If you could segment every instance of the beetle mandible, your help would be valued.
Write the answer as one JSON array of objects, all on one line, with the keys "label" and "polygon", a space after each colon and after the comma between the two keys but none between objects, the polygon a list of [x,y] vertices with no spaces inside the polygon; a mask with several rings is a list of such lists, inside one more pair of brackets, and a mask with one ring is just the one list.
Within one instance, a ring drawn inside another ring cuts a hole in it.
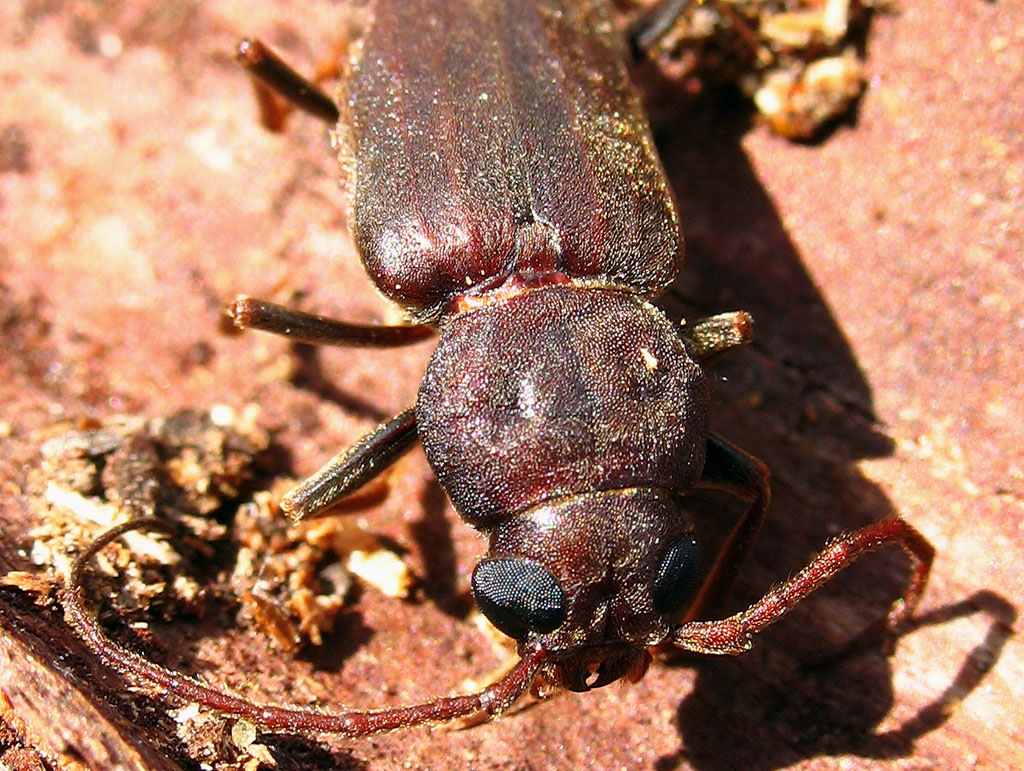
[{"label": "beetle mandible", "polygon": [[[173,694],[278,730],[314,730],[357,736],[477,713],[500,714],[528,689],[585,691],[622,679],[638,681],[652,661],[648,648],[664,642],[705,654],[738,654],[750,648],[752,638],[865,551],[898,543],[916,563],[909,586],[886,620],[892,628],[914,612],[934,557],[929,542],[901,518],[888,519],[834,539],[807,567],[745,610],[720,620],[701,620],[720,600],[762,525],[770,497],[764,464],[709,432],[706,364],[750,339],[751,319],[743,312],[722,314],[677,330],[650,300],[672,282],[683,251],[674,201],[623,59],[625,47],[604,0],[442,0],[380,0],[345,69],[335,101],[253,39],[242,43],[238,59],[256,78],[303,109],[334,123],[343,184],[351,199],[356,242],[369,275],[382,294],[403,308],[412,324],[390,328],[345,324],[241,296],[228,310],[237,327],[264,329],[306,342],[380,346],[408,344],[440,331],[414,406],[383,424],[288,495],[281,506],[294,519],[317,515],[379,473],[418,440],[460,517],[489,538],[489,551],[472,573],[472,592],[483,614],[518,643],[520,661],[505,677],[479,692],[402,708],[332,712],[254,704],[158,666],[111,643],[83,608],[79,581],[84,564],[105,544],[138,522],[109,531],[84,553],[74,573],[68,606],[72,620],[106,662],[131,676],[154,681]],[[701,487],[728,491],[749,503],[710,569],[700,566],[700,542],[676,497]],[[648,30],[663,25],[666,3],[646,20]]]}]

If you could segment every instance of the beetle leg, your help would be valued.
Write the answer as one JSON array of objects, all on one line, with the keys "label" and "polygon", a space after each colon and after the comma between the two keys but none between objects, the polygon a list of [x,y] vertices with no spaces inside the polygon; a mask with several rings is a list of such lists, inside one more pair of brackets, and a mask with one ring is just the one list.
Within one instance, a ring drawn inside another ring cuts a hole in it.
[{"label": "beetle leg", "polygon": [[747,609],[727,618],[715,621],[689,621],[675,628],[670,635],[671,642],[680,647],[698,653],[735,655],[751,649],[752,637],[780,619],[791,608],[825,583],[863,554],[880,548],[898,544],[907,552],[913,562],[913,570],[909,584],[902,597],[893,604],[886,619],[886,627],[890,632],[897,628],[913,614],[927,582],[934,556],[934,547],[915,529],[901,518],[894,517],[839,536],[831,541],[806,567],[790,579],[775,587]]},{"label": "beetle leg", "polygon": [[284,497],[280,505],[285,514],[295,521],[323,515],[342,498],[377,476],[409,449],[417,439],[417,428],[414,408],[409,408],[375,429],[351,448],[337,455],[318,471],[306,479]]},{"label": "beetle leg", "polygon": [[646,58],[671,29],[679,18],[692,4],[693,0],[663,0],[646,11],[635,21],[631,24],[627,34],[627,38],[631,54],[636,61]]},{"label": "beetle leg", "polygon": [[753,320],[750,314],[744,311],[735,311],[701,319],[681,330],[681,336],[688,342],[693,353],[702,366],[707,367],[714,363],[723,352],[748,344],[751,340],[753,333]]},{"label": "beetle leg", "polygon": [[[415,411],[411,407],[377,428],[348,450],[336,456],[316,473],[305,480],[282,500],[282,508],[294,521],[324,514],[338,501],[378,475],[411,447],[417,438]],[[321,344],[391,347],[413,343],[433,334],[432,328],[426,325],[388,326],[350,324],[290,309],[271,303],[242,296],[225,308],[225,314],[238,329],[253,328],[280,334],[298,342]]]},{"label": "beetle leg", "polygon": [[705,465],[696,486],[700,488],[722,490],[750,502],[748,507],[729,535],[696,598],[687,612],[686,621],[697,619],[705,612],[719,606],[730,589],[757,536],[765,518],[770,499],[769,472],[762,462],[718,437],[711,434],[707,439]]},{"label": "beetle leg", "polygon": [[[648,57],[669,34],[678,21],[694,4],[694,0],[661,0],[631,24],[627,33],[627,40],[631,54],[636,62]],[[718,25],[730,26],[749,47],[752,53],[757,53],[761,47],[757,34],[737,11],[728,3],[720,3],[713,0],[707,4],[713,8]],[[696,0],[701,5],[707,0]]]},{"label": "beetle leg", "polygon": [[257,329],[288,337],[294,341],[319,345],[337,345],[379,347],[395,347],[414,343],[434,335],[433,328],[428,325],[400,325],[396,326],[352,324],[322,317],[242,295],[224,309],[224,314],[237,329]]},{"label": "beetle leg", "polygon": [[[236,52],[236,61],[252,75],[260,107],[262,121],[267,128],[273,131],[281,131],[291,105],[332,124],[338,123],[339,113],[336,104],[318,85],[299,74],[258,39],[251,38],[241,41]],[[286,100],[289,106],[281,106],[274,98],[275,94]],[[320,76],[327,77],[326,69]]]},{"label": "beetle leg", "polygon": [[397,708],[329,712],[313,708],[290,707],[256,702],[207,685],[194,678],[174,672],[122,647],[107,637],[93,616],[85,610],[82,577],[87,565],[100,550],[124,533],[131,530],[146,529],[168,530],[168,523],[148,518],[134,520],[110,529],[100,536],[75,562],[64,599],[66,617],[92,650],[104,663],[128,677],[156,684],[175,696],[217,711],[246,718],[268,730],[289,732],[320,731],[351,737],[356,737],[424,724],[446,721],[478,713],[495,716],[507,710],[530,686],[548,656],[542,643],[534,643],[525,650],[519,662],[501,679],[476,693],[441,698],[422,704]]}]

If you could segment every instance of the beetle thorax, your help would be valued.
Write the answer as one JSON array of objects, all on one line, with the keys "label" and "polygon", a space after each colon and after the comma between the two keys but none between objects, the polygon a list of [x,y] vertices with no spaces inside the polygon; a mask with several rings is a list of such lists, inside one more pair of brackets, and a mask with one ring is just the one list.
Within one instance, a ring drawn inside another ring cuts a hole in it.
[{"label": "beetle thorax", "polygon": [[707,387],[704,375],[663,313],[632,292],[567,284],[529,290],[508,300],[463,313],[446,323],[422,383],[416,410],[419,434],[431,465],[459,513],[471,525],[485,530],[542,502],[593,492],[645,486],[685,492],[697,479],[702,469],[707,431]]}]

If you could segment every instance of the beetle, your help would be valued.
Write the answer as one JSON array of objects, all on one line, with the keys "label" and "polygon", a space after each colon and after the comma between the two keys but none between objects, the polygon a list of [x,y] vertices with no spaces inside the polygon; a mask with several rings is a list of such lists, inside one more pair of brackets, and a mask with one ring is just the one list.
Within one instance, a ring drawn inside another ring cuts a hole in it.
[{"label": "beetle", "polygon": [[[227,310],[234,324],[320,344],[394,346],[440,334],[413,406],[383,424],[286,495],[281,508],[295,519],[316,516],[378,474],[418,441],[459,516],[489,539],[489,550],[473,571],[471,589],[482,614],[518,643],[519,664],[481,692],[400,708],[330,712],[253,703],[167,670],[110,642],[84,608],[80,582],[85,565],[98,550],[129,528],[161,526],[147,519],[110,530],[83,553],[73,573],[67,606],[70,619],[105,662],[129,676],[157,683],[168,692],[275,730],[332,732],[353,737],[480,713],[498,716],[526,691],[584,690],[642,677],[651,661],[650,647],[665,643],[704,654],[738,654],[750,648],[753,637],[863,553],[900,544],[915,563],[909,585],[884,622],[893,629],[914,613],[935,553],[925,538],[898,517],[835,538],[805,568],[741,612],[722,619],[704,618],[722,599],[765,518],[770,496],[766,466],[709,431],[707,364],[751,339],[752,321],[745,312],[724,313],[677,330],[651,300],[674,280],[683,249],[674,200],[623,59],[624,46],[605,0],[436,1],[380,0],[332,99],[254,39],[241,43],[238,59],[257,79],[301,108],[335,124],[333,137],[354,216],[354,239],[376,289],[407,312],[409,325],[373,327],[335,321],[241,296]],[[701,540],[680,506],[679,495],[698,489],[723,489],[748,503],[710,568],[701,565]],[[662,3],[645,23],[656,30],[679,3]]]}]

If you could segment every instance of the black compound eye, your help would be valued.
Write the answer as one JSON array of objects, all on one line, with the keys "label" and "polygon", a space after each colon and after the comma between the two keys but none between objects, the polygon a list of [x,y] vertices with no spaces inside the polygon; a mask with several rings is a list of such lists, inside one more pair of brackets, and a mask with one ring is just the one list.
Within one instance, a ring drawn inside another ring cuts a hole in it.
[{"label": "black compound eye", "polygon": [[477,565],[472,578],[472,589],[480,611],[500,630],[516,640],[525,640],[530,632],[550,632],[561,624],[566,614],[566,600],[564,592],[555,578],[538,563],[524,559],[485,559]]},{"label": "black compound eye", "polygon": [[691,536],[686,536],[668,549],[652,585],[652,596],[655,609],[659,614],[666,615],[674,613],[686,602],[699,584],[700,572],[700,556],[696,540]]}]

